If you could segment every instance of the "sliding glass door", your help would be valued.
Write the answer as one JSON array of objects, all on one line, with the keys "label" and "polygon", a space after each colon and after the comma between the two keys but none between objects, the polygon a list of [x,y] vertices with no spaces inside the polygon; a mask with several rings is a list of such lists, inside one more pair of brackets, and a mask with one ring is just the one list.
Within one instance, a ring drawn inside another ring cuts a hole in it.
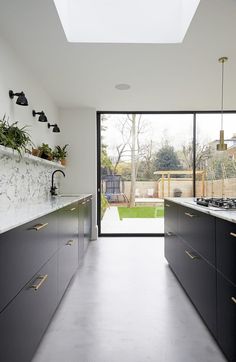
[{"label": "sliding glass door", "polygon": [[163,204],[165,196],[188,197],[193,196],[193,128],[194,119],[193,114],[177,113],[179,114],[125,113],[101,113],[98,118],[99,148],[100,161],[99,170],[99,210],[100,234],[121,234],[125,235],[144,234],[164,234],[164,209]]}]

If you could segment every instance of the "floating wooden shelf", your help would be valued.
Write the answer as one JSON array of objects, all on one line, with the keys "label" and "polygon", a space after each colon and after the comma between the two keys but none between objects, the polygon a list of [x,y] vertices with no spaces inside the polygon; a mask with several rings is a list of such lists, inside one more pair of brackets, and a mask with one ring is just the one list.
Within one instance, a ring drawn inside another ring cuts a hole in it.
[{"label": "floating wooden shelf", "polygon": [[21,155],[15,150],[11,149],[12,148],[5,147],[0,145],[0,155],[2,154],[14,157],[16,157],[29,160],[29,161],[36,162],[57,168],[65,169],[65,166],[61,165],[61,163],[53,161],[51,161],[38,157],[32,155],[28,153],[22,152]]}]

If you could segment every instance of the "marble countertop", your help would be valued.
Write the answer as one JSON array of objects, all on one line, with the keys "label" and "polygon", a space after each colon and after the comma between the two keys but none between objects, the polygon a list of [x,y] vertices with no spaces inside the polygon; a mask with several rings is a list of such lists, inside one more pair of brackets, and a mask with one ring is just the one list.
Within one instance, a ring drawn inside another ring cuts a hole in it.
[{"label": "marble countertop", "polygon": [[195,199],[196,198],[186,198],[172,197],[168,197],[164,200],[168,200],[176,203],[183,206],[188,207],[207,214],[235,223],[236,223],[236,210],[224,210],[213,207],[207,207],[199,205],[196,204]]},{"label": "marble countertop", "polygon": [[0,205],[0,234],[27,223],[38,218],[60,209],[73,203],[84,199],[87,197],[91,196],[91,194],[82,194],[78,195],[64,195],[52,197],[47,200],[29,203],[29,202],[13,205]]}]

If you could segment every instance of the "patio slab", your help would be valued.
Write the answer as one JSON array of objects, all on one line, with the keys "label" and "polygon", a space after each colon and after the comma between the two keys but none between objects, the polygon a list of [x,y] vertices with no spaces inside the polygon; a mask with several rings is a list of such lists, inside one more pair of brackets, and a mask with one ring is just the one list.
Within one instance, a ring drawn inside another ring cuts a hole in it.
[{"label": "patio slab", "polygon": [[160,233],[164,233],[164,218],[125,218],[121,221],[119,218],[118,208],[116,206],[112,206],[107,209],[101,222],[101,232],[104,233]]},{"label": "patio slab", "polygon": [[162,204],[164,203],[164,199],[160,198],[135,198],[135,203],[155,203]]}]

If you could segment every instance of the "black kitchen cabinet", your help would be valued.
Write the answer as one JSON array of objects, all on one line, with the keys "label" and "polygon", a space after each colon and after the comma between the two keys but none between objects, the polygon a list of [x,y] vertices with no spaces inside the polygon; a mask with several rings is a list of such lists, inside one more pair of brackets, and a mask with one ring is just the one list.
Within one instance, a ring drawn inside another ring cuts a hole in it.
[{"label": "black kitchen cabinet", "polygon": [[84,254],[84,238],[85,240],[84,231],[84,227],[85,213],[85,209],[84,204],[85,206],[85,202],[84,200],[80,202],[79,203],[78,207],[79,217],[79,223],[78,246],[79,260],[80,262],[83,258]]},{"label": "black kitchen cabinet", "polygon": [[[176,275],[195,306],[230,362],[236,362],[236,268],[235,264],[236,246],[236,224],[207,214],[203,212],[180,205],[176,202],[175,209],[173,206],[172,210],[177,210],[176,215],[170,211],[171,207],[165,209],[165,252],[165,256],[168,261],[170,266]],[[173,202],[165,200],[172,207]],[[177,221],[178,227],[175,226]]]},{"label": "black kitchen cabinet", "polygon": [[58,263],[58,297],[60,301],[68,285],[78,266],[79,256],[78,246],[79,236],[79,206],[77,202],[63,208],[59,212],[59,240]]},{"label": "black kitchen cabinet", "polygon": [[91,239],[91,214],[92,202],[91,198],[87,198],[85,201],[84,208],[84,252],[86,252],[88,246]]},{"label": "black kitchen cabinet", "polygon": [[68,285],[78,266],[78,257],[79,223],[79,214],[78,201],[64,208],[59,211],[59,240],[58,263],[58,297],[60,301]]},{"label": "black kitchen cabinet", "polygon": [[177,276],[180,278],[182,274],[182,265],[180,256],[182,251],[181,250],[182,243],[178,235],[173,233],[174,232],[166,231],[165,234],[165,238],[164,251],[165,257],[169,263],[169,264],[173,269]]},{"label": "black kitchen cabinet", "polygon": [[50,214],[14,229],[0,235],[0,312],[25,285],[50,257],[57,252],[57,238],[58,234],[57,227],[58,212],[54,212]]},{"label": "black kitchen cabinet", "polygon": [[229,361],[234,362],[236,361],[236,347],[235,343],[236,339],[236,268],[235,264],[236,246],[236,224],[231,222],[220,219],[216,219],[216,263],[218,272],[217,273],[217,309],[218,331],[218,341]]},{"label": "black kitchen cabinet", "polygon": [[203,257],[213,265],[215,265],[215,219],[214,217],[194,209],[179,206],[179,235],[190,244],[193,249],[194,249]]},{"label": "black kitchen cabinet", "polygon": [[68,285],[78,266],[78,240],[74,238],[72,241],[72,239],[64,242],[64,244],[60,249],[58,253],[58,296],[59,300],[61,299]]},{"label": "black kitchen cabinet", "polygon": [[165,258],[166,258],[176,275],[180,278],[182,274],[182,265],[180,261],[180,257],[179,257],[181,241],[178,235],[178,204],[165,200],[164,203],[165,212],[164,223],[165,240],[164,249]]},{"label": "black kitchen cabinet", "polygon": [[7,362],[26,362],[31,361],[36,348],[42,336],[54,313],[57,303],[57,256],[53,256],[45,265],[22,290],[0,315],[0,361]]},{"label": "black kitchen cabinet", "polygon": [[166,200],[164,202],[165,217],[164,219],[165,227],[165,231],[172,232],[177,234],[178,232],[178,211],[179,209],[177,204]]},{"label": "black kitchen cabinet", "polygon": [[216,318],[216,274],[215,269],[212,265],[205,261],[205,259],[188,245],[184,242],[183,245],[181,260],[183,270],[182,283],[187,293],[208,327],[215,337],[217,333]]},{"label": "black kitchen cabinet", "polygon": [[66,242],[70,240],[74,240],[78,241],[78,237],[79,229],[78,231],[79,223],[79,217],[78,202],[76,202],[59,210],[59,248],[64,246]]},{"label": "black kitchen cabinet", "polygon": [[227,357],[230,362],[235,362],[236,360],[236,305],[236,286],[231,283],[227,280],[219,273],[217,273],[217,310],[218,332],[218,342]]},{"label": "black kitchen cabinet", "polygon": [[216,337],[216,300],[215,296],[216,290],[216,277],[214,268],[209,264],[198,254],[179,236],[169,232],[165,232],[165,256],[174,272],[188,295],[211,331]]},{"label": "black kitchen cabinet", "polygon": [[92,199],[93,198],[89,197],[79,203],[79,260],[81,260],[87,249],[90,241],[91,239],[91,225],[92,205]]},{"label": "black kitchen cabinet", "polygon": [[[44,332],[66,289],[78,266],[80,240],[83,253],[81,250],[81,259],[84,252],[84,238],[88,239],[90,226],[89,222],[90,218],[89,200],[83,199],[31,222],[4,233],[0,235],[0,337],[0,361],[9,362],[25,362],[30,361]],[[80,207],[83,203],[83,212],[80,214]]]},{"label": "black kitchen cabinet", "polygon": [[216,247],[217,253],[216,257],[217,261],[217,269],[227,278],[231,281],[236,285],[236,259],[235,261],[236,253],[236,224],[231,222],[220,219],[216,219]]}]

